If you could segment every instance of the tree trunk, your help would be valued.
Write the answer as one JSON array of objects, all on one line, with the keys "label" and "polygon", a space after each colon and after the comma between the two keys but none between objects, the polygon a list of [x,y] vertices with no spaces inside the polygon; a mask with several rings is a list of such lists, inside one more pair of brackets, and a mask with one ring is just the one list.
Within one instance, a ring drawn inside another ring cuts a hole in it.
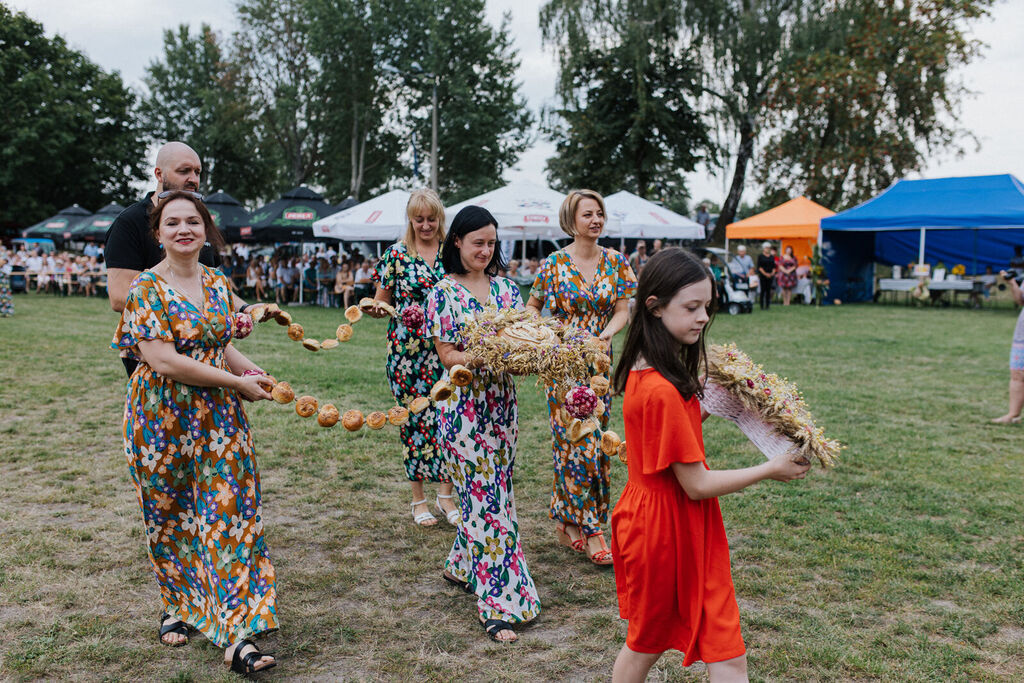
[{"label": "tree trunk", "polygon": [[350,157],[350,194],[357,199],[360,186],[360,170],[359,147],[358,105],[353,102],[352,123]]},{"label": "tree trunk", "polygon": [[729,192],[722,206],[716,225],[716,233],[721,227],[723,235],[725,226],[733,222],[744,186],[747,167],[752,157],[755,137],[753,116],[748,113],[743,117],[740,127],[740,142],[736,157],[733,177]]}]

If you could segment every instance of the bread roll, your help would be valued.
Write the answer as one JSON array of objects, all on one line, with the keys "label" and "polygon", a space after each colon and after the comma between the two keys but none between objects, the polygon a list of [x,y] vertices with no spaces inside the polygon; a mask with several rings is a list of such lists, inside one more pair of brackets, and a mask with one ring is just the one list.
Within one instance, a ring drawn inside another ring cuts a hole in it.
[{"label": "bread roll", "polygon": [[440,380],[434,384],[430,392],[430,398],[436,402],[442,402],[448,400],[452,394],[452,388],[450,384],[444,380]]},{"label": "bread roll", "polygon": [[396,315],[396,311],[392,305],[382,301],[375,301],[376,306],[377,310],[383,312],[392,318]]},{"label": "bread roll", "polygon": [[392,425],[400,427],[408,422],[409,418],[409,410],[401,406],[395,406],[390,408],[387,414],[388,420]]},{"label": "bread roll", "polygon": [[303,347],[309,350],[314,352],[319,351],[321,347],[319,341],[312,339],[304,339],[302,342]]},{"label": "bread roll", "polygon": [[260,304],[265,307],[260,322],[265,322],[275,318],[276,316],[281,310],[277,304],[273,303],[266,304]]},{"label": "bread roll", "polygon": [[320,349],[331,349],[335,348],[339,345],[339,341],[336,339],[326,339],[320,342]]},{"label": "bread roll", "polygon": [[271,391],[272,398],[278,403],[285,404],[291,403],[295,398],[294,391],[288,382],[283,381],[276,384]]},{"label": "bread roll", "polygon": [[620,437],[613,431],[608,430],[603,433],[601,439],[600,446],[603,453],[609,456],[616,455],[621,441]]},{"label": "bread roll", "polygon": [[381,411],[372,411],[366,418],[366,425],[372,429],[378,430],[384,427],[387,423],[387,415]]},{"label": "bread roll", "polygon": [[364,297],[359,301],[358,306],[361,312],[368,312],[373,309],[378,307],[379,302],[371,297]]},{"label": "bread roll", "polygon": [[453,384],[460,387],[467,386],[472,383],[473,378],[473,374],[466,366],[459,364],[453,366],[449,371],[449,376]]},{"label": "bread roll", "polygon": [[287,311],[279,310],[273,315],[277,323],[282,326],[290,326],[293,322],[292,316]]},{"label": "bread roll", "polygon": [[579,443],[598,428],[597,422],[590,417],[585,420],[573,419],[570,423],[567,429],[567,436],[571,443]]},{"label": "bread roll", "polygon": [[339,411],[337,409],[333,404],[326,404],[319,410],[317,418],[318,423],[321,427],[328,428],[333,427],[339,421],[340,417]]},{"label": "bread roll", "polygon": [[339,342],[346,342],[351,339],[353,333],[353,329],[351,325],[346,323],[341,323],[336,330],[336,337]]},{"label": "bread roll", "polygon": [[590,388],[599,397],[605,396],[608,392],[610,387],[610,382],[608,378],[600,375],[596,375],[590,378]]},{"label": "bread roll", "polygon": [[344,313],[345,318],[351,323],[355,323],[359,321],[362,316],[362,312],[358,306],[353,305],[347,308]]},{"label": "bread roll", "polygon": [[318,411],[318,402],[314,397],[306,395],[297,399],[295,409],[297,414],[301,417],[306,418],[310,417]]},{"label": "bread roll", "polygon": [[429,398],[421,396],[418,396],[411,401],[409,405],[409,409],[412,414],[418,414],[430,406],[431,402]]},{"label": "bread roll", "polygon": [[627,463],[627,443],[623,440],[619,445],[617,450],[617,454],[619,458],[623,463]]},{"label": "bread roll", "polygon": [[302,326],[298,323],[294,323],[290,325],[289,324],[287,332],[289,338],[295,341],[302,341],[304,337],[304,330]]},{"label": "bread roll", "polygon": [[248,307],[246,311],[250,316],[254,323],[263,323],[272,316],[268,313],[268,306],[265,304],[255,304]]},{"label": "bread roll", "polygon": [[595,355],[592,364],[596,373],[602,374],[607,373],[611,367],[611,359],[606,353],[600,353]]},{"label": "bread roll", "polygon": [[346,411],[342,418],[342,425],[349,431],[354,432],[359,430],[363,426],[364,420],[363,414],[358,410],[353,409]]}]

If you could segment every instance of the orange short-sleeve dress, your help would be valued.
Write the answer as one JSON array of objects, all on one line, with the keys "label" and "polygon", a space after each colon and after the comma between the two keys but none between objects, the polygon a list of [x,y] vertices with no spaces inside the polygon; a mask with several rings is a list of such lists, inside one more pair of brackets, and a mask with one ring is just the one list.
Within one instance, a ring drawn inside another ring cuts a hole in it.
[{"label": "orange short-sleeve dress", "polygon": [[699,399],[685,399],[656,369],[633,370],[628,377],[623,403],[626,441],[628,445],[628,481],[612,515],[612,547],[620,617],[629,621],[626,645],[635,652],[659,653],[672,648],[684,652],[684,667],[698,660],[708,663],[727,660],[745,653],[731,572],[728,544],[717,497],[696,502],[689,499],[673,474],[671,463],[705,462]]}]

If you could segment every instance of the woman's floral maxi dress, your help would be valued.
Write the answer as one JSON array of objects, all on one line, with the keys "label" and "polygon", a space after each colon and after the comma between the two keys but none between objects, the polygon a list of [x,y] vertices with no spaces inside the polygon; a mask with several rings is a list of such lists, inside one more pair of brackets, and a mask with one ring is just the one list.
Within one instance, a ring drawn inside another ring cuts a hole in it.
[{"label": "woman's floral maxi dress", "polygon": [[[546,304],[554,316],[595,336],[600,335],[612,317],[616,302],[631,297],[636,289],[636,278],[626,258],[615,250],[603,248],[593,282],[589,286],[565,249],[555,252],[544,261],[535,279],[531,295]],[[552,384],[546,387],[552,438],[554,470],[550,517],[567,524],[579,526],[587,536],[598,533],[607,523],[610,493],[610,458],[600,450],[598,435],[591,435],[578,444],[571,444],[566,435],[566,427],[560,419],[558,397]],[[602,429],[606,428],[610,417],[611,399],[606,396],[601,422]]]},{"label": "woman's floral maxi dress", "polygon": [[[411,256],[402,242],[389,247],[380,259],[374,273],[374,279],[380,287],[391,291],[396,315],[389,321],[386,371],[389,384],[396,401],[404,405],[417,396],[427,396],[431,388],[442,376],[443,368],[432,341],[426,334],[426,323],[419,329],[409,329],[402,323],[402,312],[411,305],[418,305],[426,309],[427,294],[444,274],[439,252],[432,268],[423,258]],[[399,428],[405,455],[404,461],[407,478],[412,481],[449,482],[443,456],[438,448],[436,410],[429,409],[417,414],[411,414],[408,423]]]},{"label": "woman's floral maxi dress", "polygon": [[236,392],[225,389],[188,386],[156,374],[138,353],[137,343],[147,340],[173,342],[178,353],[225,370],[224,352],[232,337],[233,302],[226,277],[201,265],[205,299],[202,312],[153,271],[144,271],[133,283],[112,345],[141,361],[128,382],[123,429],[125,455],[144,517],[149,554],[166,612],[190,625],[220,647],[277,627],[275,574],[263,535],[260,482],[248,421]]},{"label": "woman's floral maxi dress", "polygon": [[[444,568],[458,579],[465,581],[478,598],[478,610],[484,619],[501,619],[512,622],[528,622],[540,613],[540,601],[521,546],[513,490],[513,474],[518,432],[518,416],[515,383],[511,375],[491,373],[482,367],[473,371],[473,382],[465,387],[456,387],[452,398],[439,405],[439,432],[459,502],[461,515],[455,539]],[[428,321],[431,337],[455,344],[462,350],[462,328],[466,320],[484,308],[466,288],[446,277],[434,287],[429,296]],[[507,278],[495,277],[490,280],[489,303],[500,308],[521,308],[522,302],[518,286]]]}]

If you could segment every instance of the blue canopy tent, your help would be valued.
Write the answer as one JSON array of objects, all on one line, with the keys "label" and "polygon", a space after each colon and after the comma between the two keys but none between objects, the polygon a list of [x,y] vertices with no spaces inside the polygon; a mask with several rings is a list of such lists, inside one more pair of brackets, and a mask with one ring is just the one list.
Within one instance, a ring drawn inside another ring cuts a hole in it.
[{"label": "blue canopy tent", "polygon": [[852,302],[870,300],[873,294],[872,262],[904,266],[911,262],[928,263],[964,264],[968,274],[979,274],[989,265],[995,270],[1006,267],[1012,257],[1014,245],[1024,245],[1024,185],[1012,174],[898,181],[876,197],[848,210],[821,220],[823,254],[833,297]]}]

